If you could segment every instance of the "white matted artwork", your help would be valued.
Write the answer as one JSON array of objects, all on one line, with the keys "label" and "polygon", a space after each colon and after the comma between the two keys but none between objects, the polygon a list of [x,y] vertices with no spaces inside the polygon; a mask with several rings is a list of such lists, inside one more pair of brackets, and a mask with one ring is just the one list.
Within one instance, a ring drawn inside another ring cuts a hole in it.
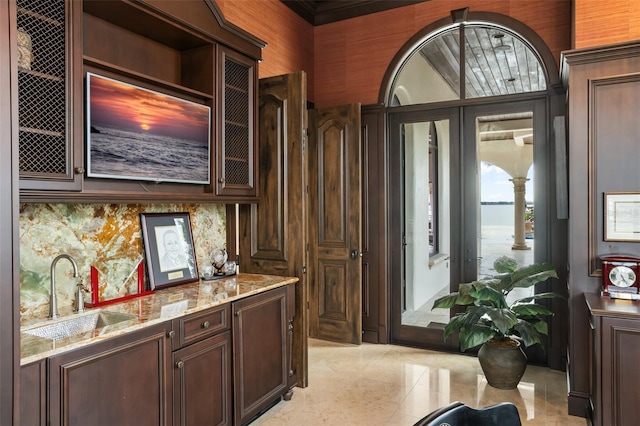
[{"label": "white matted artwork", "polygon": [[640,192],[609,192],[604,194],[604,241],[619,241],[640,242]]}]

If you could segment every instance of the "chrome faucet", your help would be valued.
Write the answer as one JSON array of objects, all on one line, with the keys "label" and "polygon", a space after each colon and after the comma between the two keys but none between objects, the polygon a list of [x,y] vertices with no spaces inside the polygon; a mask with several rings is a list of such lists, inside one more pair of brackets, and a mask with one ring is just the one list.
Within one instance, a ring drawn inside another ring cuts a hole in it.
[{"label": "chrome faucet", "polygon": [[77,278],[78,276],[78,272],[77,265],[75,261],[70,255],[66,254],[61,254],[54,258],[51,265],[50,272],[51,277],[50,286],[50,297],[49,318],[54,319],[58,317],[57,300],[56,291],[55,274],[55,270],[57,262],[61,259],[67,259],[72,264],[73,268],[73,276]]}]

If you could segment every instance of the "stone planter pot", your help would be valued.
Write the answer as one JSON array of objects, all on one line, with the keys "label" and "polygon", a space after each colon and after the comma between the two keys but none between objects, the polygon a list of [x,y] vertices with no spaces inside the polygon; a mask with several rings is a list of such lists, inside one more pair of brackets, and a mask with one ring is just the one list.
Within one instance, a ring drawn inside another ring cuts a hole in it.
[{"label": "stone planter pot", "polygon": [[482,345],[478,353],[478,358],[484,374],[489,384],[494,387],[501,389],[512,389],[516,388],[526,369],[527,362],[527,358],[521,347],[520,341],[515,340],[509,340],[513,344],[508,345],[503,342],[494,341],[490,341]]}]

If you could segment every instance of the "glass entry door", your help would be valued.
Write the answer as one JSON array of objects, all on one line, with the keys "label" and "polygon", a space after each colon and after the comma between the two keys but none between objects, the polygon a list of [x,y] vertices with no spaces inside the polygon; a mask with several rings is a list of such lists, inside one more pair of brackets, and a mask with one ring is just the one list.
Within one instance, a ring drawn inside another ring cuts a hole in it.
[{"label": "glass entry door", "polygon": [[[536,175],[545,176],[544,141],[544,101],[535,100],[421,111],[389,113],[390,239],[390,266],[392,297],[392,322],[391,337],[393,342],[432,348],[458,349],[458,341],[443,341],[443,329],[453,312],[449,310],[432,309],[434,300],[457,289],[459,283],[473,281],[484,275],[493,274],[493,259],[503,255],[513,257],[523,266],[547,255],[537,244],[544,246],[546,221],[544,193],[535,195],[533,184],[533,165],[536,161]],[[544,191],[545,183],[542,178],[536,180],[536,191]],[[488,170],[501,172],[496,176],[490,176]]]},{"label": "glass entry door", "polygon": [[433,300],[449,292],[451,279],[458,276],[457,260],[453,253],[457,245],[454,239],[459,237],[453,229],[458,228],[459,214],[454,213],[459,209],[459,188],[458,169],[451,160],[459,155],[459,124],[457,108],[443,110],[390,114],[390,206],[391,259],[395,259],[390,266],[392,278],[392,341],[434,348],[449,348],[457,346],[457,342],[444,343],[442,328],[449,321],[450,310],[432,310]]}]

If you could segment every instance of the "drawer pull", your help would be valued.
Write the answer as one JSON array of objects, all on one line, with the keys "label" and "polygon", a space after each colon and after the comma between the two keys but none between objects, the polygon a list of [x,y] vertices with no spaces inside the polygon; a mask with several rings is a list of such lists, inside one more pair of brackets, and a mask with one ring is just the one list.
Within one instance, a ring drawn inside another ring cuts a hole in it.
[{"label": "drawer pull", "polygon": [[173,338],[175,336],[175,332],[176,331],[172,330],[168,332],[167,335],[168,338]]},{"label": "drawer pull", "polygon": [[210,324],[209,321],[204,321],[202,324],[202,328],[206,329],[209,328]]},{"label": "drawer pull", "polygon": [[184,366],[184,361],[181,360],[177,362],[176,365],[177,368],[182,369]]}]

